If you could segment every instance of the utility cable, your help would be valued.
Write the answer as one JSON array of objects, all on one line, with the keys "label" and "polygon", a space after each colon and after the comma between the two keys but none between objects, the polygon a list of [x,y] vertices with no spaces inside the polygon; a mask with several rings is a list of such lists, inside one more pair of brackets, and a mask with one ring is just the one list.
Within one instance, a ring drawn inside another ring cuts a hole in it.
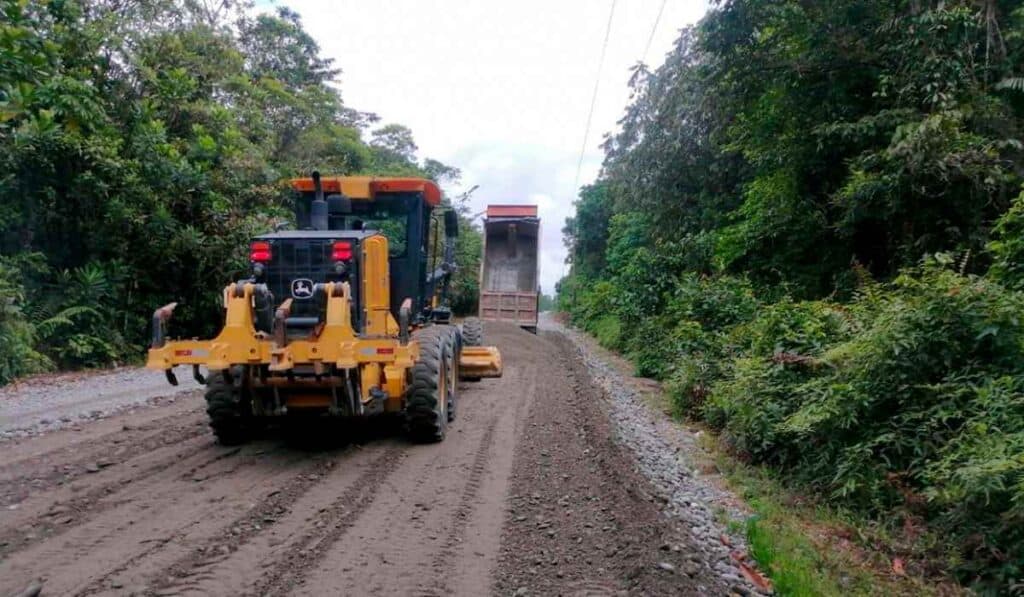
[{"label": "utility cable", "polygon": [[643,61],[646,65],[650,48],[652,44],[654,37],[663,14],[663,12],[667,3],[667,0],[662,0],[662,2],[653,25],[643,53]]},{"label": "utility cable", "polygon": [[573,188],[573,195],[578,191],[579,178],[586,148],[589,137],[589,133],[595,108],[607,48],[617,0],[612,0],[608,19],[598,67],[598,71],[591,102],[579,158]]}]

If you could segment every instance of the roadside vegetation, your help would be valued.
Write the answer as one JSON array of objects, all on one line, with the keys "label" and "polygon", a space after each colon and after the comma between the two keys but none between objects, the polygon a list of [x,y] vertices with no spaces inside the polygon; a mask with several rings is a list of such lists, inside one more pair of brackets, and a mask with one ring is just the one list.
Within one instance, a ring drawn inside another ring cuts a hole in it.
[{"label": "roadside vegetation", "polygon": [[[287,178],[315,170],[333,174],[379,174],[429,176],[444,184],[457,180],[460,171],[435,160],[418,161],[412,131],[346,105],[335,82],[339,71],[319,50],[295,13],[282,8],[275,14],[254,14],[244,2],[61,0],[0,0],[0,382],[47,369],[100,366],[139,359],[143,353],[151,310],[172,300],[182,303],[175,316],[176,330],[187,336],[212,334],[218,326],[220,289],[246,273],[247,238],[291,217]],[[456,309],[474,309],[480,234],[464,219],[459,249],[461,270],[454,283]]]},{"label": "roadside vegetation", "polygon": [[[606,139],[604,168],[598,182],[583,189],[564,231],[573,269],[558,287],[561,308],[606,346],[629,355],[639,374],[665,380],[677,412],[715,429],[733,458],[762,468],[787,487],[844,512],[887,537],[895,573],[953,579],[981,593],[1010,593],[1024,577],[1024,162],[1024,8],[1012,1],[887,2],[843,0],[816,2],[734,0],[716,3],[701,23],[683,31],[663,66],[653,72],[638,64],[632,80],[633,96],[617,134]],[[765,545],[763,523],[749,529],[754,546]]]}]

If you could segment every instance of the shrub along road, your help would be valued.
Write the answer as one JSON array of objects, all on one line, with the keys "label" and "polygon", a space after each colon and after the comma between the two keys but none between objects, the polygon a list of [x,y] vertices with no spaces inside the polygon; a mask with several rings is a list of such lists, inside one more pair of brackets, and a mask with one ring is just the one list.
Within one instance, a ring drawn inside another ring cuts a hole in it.
[{"label": "shrub along road", "polygon": [[[278,437],[267,437],[236,449],[218,446],[209,433],[198,392],[77,423],[71,427],[4,441],[0,483],[0,595],[20,591],[39,578],[45,594],[347,594],[524,595],[641,593],[646,594],[746,594],[754,590],[724,564],[713,521],[695,533],[693,520],[680,517],[662,480],[651,483],[649,470],[637,458],[609,413],[614,412],[570,338],[553,329],[536,336],[511,327],[491,326],[487,338],[501,348],[506,366],[504,378],[463,385],[458,418],[441,445],[411,445],[394,433],[373,432],[343,446],[309,448]],[[49,396],[56,411],[63,396],[73,395],[76,381],[68,380]],[[7,392],[3,400],[17,402],[17,392]]]}]

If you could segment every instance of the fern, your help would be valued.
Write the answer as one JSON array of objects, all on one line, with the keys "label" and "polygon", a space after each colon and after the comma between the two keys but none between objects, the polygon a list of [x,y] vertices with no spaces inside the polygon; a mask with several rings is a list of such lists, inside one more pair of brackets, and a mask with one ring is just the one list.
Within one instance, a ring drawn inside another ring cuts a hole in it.
[{"label": "fern", "polygon": [[35,323],[36,330],[41,337],[47,338],[57,331],[62,326],[74,326],[76,323],[75,319],[85,315],[87,315],[98,318],[102,317],[101,313],[94,308],[82,305],[69,307],[46,319]]},{"label": "fern", "polygon": [[998,90],[1012,90],[1024,92],[1024,77],[1010,77],[1003,80],[996,84],[995,88]]}]

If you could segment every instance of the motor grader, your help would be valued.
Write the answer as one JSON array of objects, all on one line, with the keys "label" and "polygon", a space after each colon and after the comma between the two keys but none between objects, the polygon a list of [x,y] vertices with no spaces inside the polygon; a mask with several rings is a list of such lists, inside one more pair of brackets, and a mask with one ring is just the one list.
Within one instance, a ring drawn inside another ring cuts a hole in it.
[{"label": "motor grader", "polygon": [[450,280],[455,269],[454,246],[459,227],[455,212],[442,209],[440,189],[433,181],[415,178],[321,177],[317,173],[290,181],[295,197],[295,229],[280,229],[251,239],[249,277],[228,284],[223,290],[224,326],[213,340],[168,340],[168,328],[176,302],[157,309],[153,317],[153,336],[146,367],[165,371],[169,382],[176,385],[175,365],[192,365],[193,375],[204,386],[210,425],[221,444],[239,444],[271,419],[356,418],[390,414],[400,416],[414,441],[440,442],[457,411],[458,379],[475,380],[502,375],[501,357],[496,348],[483,346],[479,321],[466,321],[462,327],[453,324],[447,298]]}]

